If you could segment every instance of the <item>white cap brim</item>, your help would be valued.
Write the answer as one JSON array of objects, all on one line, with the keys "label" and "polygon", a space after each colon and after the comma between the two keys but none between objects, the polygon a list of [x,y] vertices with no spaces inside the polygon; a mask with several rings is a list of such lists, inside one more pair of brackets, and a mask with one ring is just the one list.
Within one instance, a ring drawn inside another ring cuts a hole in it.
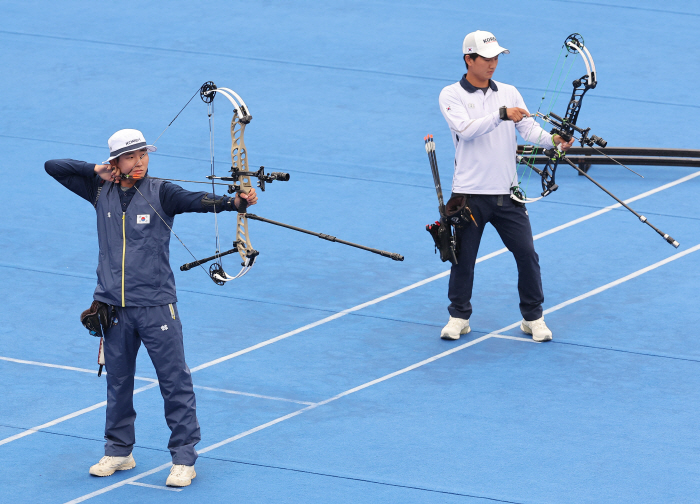
[{"label": "white cap brim", "polygon": [[509,54],[510,51],[506,49],[499,46],[493,47],[488,47],[488,49],[475,53],[485,58],[492,58],[497,56],[501,54]]},{"label": "white cap brim", "polygon": [[110,153],[110,157],[102,164],[109,164],[110,161],[124,154],[131,152],[137,151],[145,148],[149,152],[154,152],[158,149],[153,145],[146,145],[144,141],[143,143],[133,144],[129,146]]}]

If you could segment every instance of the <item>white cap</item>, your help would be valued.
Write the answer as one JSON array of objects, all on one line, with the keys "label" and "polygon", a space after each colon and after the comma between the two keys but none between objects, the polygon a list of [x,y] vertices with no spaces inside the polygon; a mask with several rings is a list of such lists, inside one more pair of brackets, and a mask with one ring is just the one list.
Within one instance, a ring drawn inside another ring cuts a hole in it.
[{"label": "white cap", "polygon": [[486,58],[492,58],[502,53],[508,54],[509,50],[501,47],[498,43],[496,38],[492,33],[485,31],[478,30],[468,34],[463,41],[463,54],[477,54]]},{"label": "white cap", "polygon": [[155,146],[147,144],[143,135],[140,131],[133,129],[122,129],[113,134],[108,140],[108,144],[110,152],[110,157],[103,164],[107,164],[112,160],[123,154],[139,150],[145,148],[149,152],[154,152],[157,150]]}]

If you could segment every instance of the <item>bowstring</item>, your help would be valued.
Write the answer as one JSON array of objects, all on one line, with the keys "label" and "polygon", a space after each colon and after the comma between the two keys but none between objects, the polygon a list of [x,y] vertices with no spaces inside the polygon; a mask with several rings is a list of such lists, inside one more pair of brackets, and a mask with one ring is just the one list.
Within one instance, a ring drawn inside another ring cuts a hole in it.
[{"label": "bowstring", "polygon": [[[137,191],[143,198],[155,213],[161,220],[169,230],[177,239],[192,257],[196,262],[198,259],[190,250],[184,243],[160,214],[143,194],[140,190],[137,185],[134,185]],[[200,264],[200,268],[209,276],[209,272]]]},{"label": "bowstring", "polygon": [[[209,127],[210,160],[211,166],[211,177],[212,194],[214,203],[215,229],[215,246],[217,256],[220,252],[220,241],[218,223],[218,214],[216,206],[216,198],[214,178],[215,174],[215,163],[214,118],[214,100],[207,104],[208,111]],[[218,263],[222,271],[223,271],[222,257],[218,257]]]},{"label": "bowstring", "polygon": [[[192,257],[196,261],[198,261],[197,257],[189,249],[160,214],[146,197],[142,193],[137,185],[135,183],[134,187],[141,196],[170,231]],[[192,96],[163,130],[152,144],[154,147],[158,141],[174,122],[194,98],[200,91],[200,87]],[[136,166],[147,153],[147,150],[139,159],[134,166]],[[209,272],[200,264],[200,268],[209,276],[210,276]],[[147,176],[147,178],[156,178],[158,177],[153,177]],[[217,254],[219,251],[217,247]],[[218,232],[217,234],[217,240],[218,238]]]},{"label": "bowstring", "polygon": [[[537,109],[533,123],[528,133],[528,138],[532,129],[536,125],[544,102],[550,89],[552,79],[559,68],[559,73],[552,92],[547,110],[547,114],[553,109],[573,67],[578,51],[574,55],[564,76],[563,73],[566,67],[566,61],[570,53],[566,49],[565,43],[561,48],[544,92]],[[516,167],[516,172],[515,176],[518,181],[518,186],[527,200],[527,191],[533,171],[526,163],[520,176],[518,176],[518,169],[522,163],[521,159]],[[527,160],[529,164],[533,164],[539,147],[533,146],[532,151]],[[525,181],[525,189],[522,188],[522,183],[527,170],[527,178]],[[542,139],[542,133],[540,133],[537,142],[539,146]],[[563,53],[564,58],[560,67],[559,63]],[[525,159],[525,155],[521,158]],[[533,143],[529,140],[528,143]]]}]

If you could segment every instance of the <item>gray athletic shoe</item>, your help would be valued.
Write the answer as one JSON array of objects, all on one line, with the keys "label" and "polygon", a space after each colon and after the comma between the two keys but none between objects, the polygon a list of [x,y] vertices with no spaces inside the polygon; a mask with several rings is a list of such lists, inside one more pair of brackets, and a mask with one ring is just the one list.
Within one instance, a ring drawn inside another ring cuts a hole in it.
[{"label": "gray athletic shoe", "polygon": [[102,457],[98,463],[90,467],[89,474],[102,477],[113,475],[117,470],[128,470],[134,468],[136,464],[132,454],[130,454],[126,457],[122,457],[106,456]]},{"label": "gray athletic shoe", "polygon": [[532,321],[523,320],[521,324],[521,330],[526,333],[532,335],[533,341],[541,342],[550,341],[552,338],[552,333],[546,325],[543,317],[539,318],[539,319]]},{"label": "gray athletic shoe", "polygon": [[166,486],[177,487],[183,487],[191,485],[191,480],[197,476],[193,466],[179,465],[173,465],[166,481]]},{"label": "gray athletic shoe", "polygon": [[440,337],[447,340],[458,340],[461,335],[469,333],[471,329],[470,330],[469,319],[463,319],[450,316],[449,320],[446,326],[442,329]]}]

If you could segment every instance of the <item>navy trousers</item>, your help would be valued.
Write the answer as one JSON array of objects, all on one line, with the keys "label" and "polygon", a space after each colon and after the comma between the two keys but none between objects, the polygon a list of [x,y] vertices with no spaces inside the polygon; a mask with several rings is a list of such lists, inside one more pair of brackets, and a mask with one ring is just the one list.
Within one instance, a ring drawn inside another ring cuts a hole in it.
[{"label": "navy trousers", "polygon": [[176,304],[150,307],[116,307],[117,322],[105,333],[105,365],[107,372],[107,403],[105,433],[105,454],[109,456],[127,456],[131,453],[135,440],[134,424],[136,415],[133,405],[134,378],[137,353],[142,341],[156,370],[164,403],[165,418],[171,434],[168,446],[172,456],[173,464],[194,465],[197,455],[194,446],[201,440],[200,429],[196,415],[196,403],[190,371],[185,361],[182,328]]},{"label": "navy trousers", "polygon": [[520,298],[520,311],[525,320],[532,321],[542,317],[542,304],[544,300],[538,256],[535,251],[529,218],[525,207],[516,203],[507,195],[469,195],[469,206],[478,225],[471,224],[457,231],[456,236],[460,246],[458,265],[452,265],[448,295],[451,302],[448,309],[451,316],[469,320],[472,313],[471,299],[473,286],[475,265],[481,238],[486,224],[491,223],[495,228],[504,244],[514,255],[518,271],[518,290]]}]

